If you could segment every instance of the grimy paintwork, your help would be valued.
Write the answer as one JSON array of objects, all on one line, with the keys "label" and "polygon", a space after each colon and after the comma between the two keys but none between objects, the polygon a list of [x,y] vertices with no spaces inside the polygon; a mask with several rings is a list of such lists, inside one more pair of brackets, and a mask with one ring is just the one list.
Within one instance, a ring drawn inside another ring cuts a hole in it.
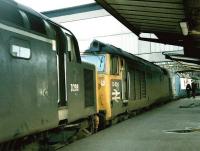
[{"label": "grimy paintwork", "polygon": [[[83,73],[90,70],[90,76],[93,80],[89,83],[92,88],[96,88],[96,77],[94,65],[81,62],[77,40],[70,31],[51,21],[42,15],[13,1],[1,0],[0,5],[0,63],[1,67],[0,76],[0,134],[0,151],[1,149],[1,143],[25,136],[57,128],[60,122],[59,119],[59,112],[62,108],[62,120],[67,123],[82,119],[86,119],[96,113],[96,90],[90,92],[84,88],[89,87],[85,81],[87,75]],[[87,106],[85,104],[87,98],[85,98],[86,94],[90,96],[93,102],[89,102]],[[30,57],[26,58],[29,50],[30,50]]]},{"label": "grimy paintwork", "polygon": [[[88,58],[85,56],[96,56],[104,54],[106,56],[105,67],[105,72],[98,72],[98,109],[100,114],[102,113],[106,121],[111,121],[122,114],[130,113],[141,109],[146,108],[153,104],[158,103],[164,102],[170,100],[171,96],[171,85],[170,78],[168,72],[164,69],[154,64],[133,55],[111,45],[100,42],[101,41],[94,40],[91,44],[89,49],[85,51],[82,55],[84,58]],[[117,60],[116,64],[118,72],[114,74],[112,72],[112,59],[114,56]],[[86,61],[88,59],[83,59]]]},{"label": "grimy paintwork", "polygon": [[[31,138],[42,136],[42,138],[51,140],[51,136],[56,135],[55,129],[62,132],[70,124],[74,125],[87,122],[86,128],[90,128],[91,132],[98,126],[98,119],[95,115],[99,115],[100,120],[102,119],[101,114],[103,111],[105,120],[109,121],[121,114],[146,107],[154,103],[161,102],[168,100],[171,92],[170,87],[169,76],[167,72],[159,67],[137,57],[127,53],[113,46],[108,47],[104,44],[98,43],[97,47],[90,48],[96,50],[105,55],[105,72],[97,75],[94,65],[82,62],[79,53],[78,43],[74,35],[68,30],[53,22],[46,17],[13,1],[1,0],[0,5],[0,66],[1,64],[0,79],[1,83],[0,88],[0,149],[12,146],[12,140],[26,139]],[[116,74],[111,74],[111,62],[113,55],[118,61]],[[88,53],[92,55],[95,53]]]}]

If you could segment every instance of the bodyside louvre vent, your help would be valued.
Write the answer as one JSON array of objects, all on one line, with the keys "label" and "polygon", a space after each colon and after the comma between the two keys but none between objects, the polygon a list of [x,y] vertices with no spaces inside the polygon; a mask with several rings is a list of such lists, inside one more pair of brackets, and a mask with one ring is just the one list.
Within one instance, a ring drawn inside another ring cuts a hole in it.
[{"label": "bodyside louvre vent", "polygon": [[85,98],[85,107],[94,106],[95,97],[94,90],[94,77],[93,70],[85,69],[84,70],[84,82]]}]

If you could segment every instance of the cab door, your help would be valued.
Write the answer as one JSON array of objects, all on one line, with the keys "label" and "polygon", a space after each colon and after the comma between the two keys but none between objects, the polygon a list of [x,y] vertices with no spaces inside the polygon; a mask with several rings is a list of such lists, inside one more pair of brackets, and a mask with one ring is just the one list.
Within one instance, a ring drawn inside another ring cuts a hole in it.
[{"label": "cab door", "polygon": [[67,50],[65,53],[65,68],[66,86],[66,98],[68,109],[68,120],[69,122],[74,121],[80,118],[80,113],[82,109],[82,103],[84,99],[83,92],[83,74],[82,70],[83,70],[80,62],[79,53],[75,51],[77,51],[77,49],[75,43],[75,39],[70,35],[66,34],[67,39]]},{"label": "cab door", "polygon": [[96,111],[96,101],[95,96],[96,92],[95,87],[96,89],[95,80],[95,69],[94,65],[89,65],[85,63],[81,62],[80,57],[78,46],[75,39],[71,36],[66,34],[68,43],[67,50],[65,53],[65,67],[66,87],[66,99],[68,107],[68,121],[70,122],[85,118],[95,113]]},{"label": "cab door", "polygon": [[123,108],[122,93],[122,75],[120,70],[121,70],[120,66],[119,57],[114,55],[110,55],[110,99],[112,111],[112,116],[115,116],[123,112]]}]

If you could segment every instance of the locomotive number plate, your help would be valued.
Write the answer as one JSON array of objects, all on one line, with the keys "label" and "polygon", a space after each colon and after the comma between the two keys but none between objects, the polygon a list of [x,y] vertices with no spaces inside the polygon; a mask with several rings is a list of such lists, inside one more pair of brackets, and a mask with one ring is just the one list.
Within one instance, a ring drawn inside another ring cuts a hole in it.
[{"label": "locomotive number plate", "polygon": [[78,92],[79,90],[79,84],[70,84],[71,88],[71,92]]}]

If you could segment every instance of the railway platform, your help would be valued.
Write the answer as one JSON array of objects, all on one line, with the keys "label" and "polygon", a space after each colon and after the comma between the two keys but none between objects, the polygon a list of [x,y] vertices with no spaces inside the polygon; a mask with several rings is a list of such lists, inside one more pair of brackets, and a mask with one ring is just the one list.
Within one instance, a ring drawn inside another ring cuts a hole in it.
[{"label": "railway platform", "polygon": [[106,129],[86,138],[80,140],[68,145],[58,151],[123,151],[199,151],[200,149],[200,97],[196,97],[195,99],[191,98],[186,98],[175,101],[170,102],[158,108],[153,109],[149,111],[127,120],[112,126]]}]

